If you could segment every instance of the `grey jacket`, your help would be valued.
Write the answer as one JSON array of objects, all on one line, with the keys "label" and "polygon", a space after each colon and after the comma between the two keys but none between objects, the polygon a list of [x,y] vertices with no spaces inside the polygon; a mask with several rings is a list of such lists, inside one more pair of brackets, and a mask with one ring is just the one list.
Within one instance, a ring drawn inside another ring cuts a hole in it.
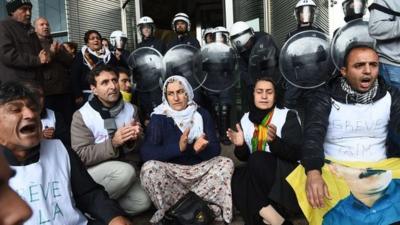
[{"label": "grey jacket", "polygon": [[[387,14],[376,9],[374,9],[370,12],[369,27],[369,32],[371,36],[376,39],[376,49],[380,57],[380,62],[398,66],[400,66],[400,17]],[[400,0],[375,0],[374,3],[381,5],[394,11],[400,12]]]},{"label": "grey jacket", "polygon": [[9,18],[0,21],[0,81],[4,82],[12,80],[15,81],[32,81],[30,80],[41,82],[42,80],[42,76],[40,60],[38,56],[42,48],[38,39],[31,25],[26,25]]},{"label": "grey jacket", "polygon": [[[71,145],[73,150],[77,152],[83,163],[88,167],[93,166],[108,160],[121,158],[120,151],[121,148],[114,148],[112,144],[112,139],[110,138],[101,143],[95,143],[95,139],[93,134],[91,130],[87,127],[83,120],[81,112],[78,110],[74,113],[71,128]],[[136,149],[138,144],[144,137],[141,137],[135,141],[133,146],[130,146],[131,149]],[[137,113],[134,119],[138,120]],[[137,108],[135,106],[135,112],[137,112]],[[139,153],[133,152],[134,155]]]}]

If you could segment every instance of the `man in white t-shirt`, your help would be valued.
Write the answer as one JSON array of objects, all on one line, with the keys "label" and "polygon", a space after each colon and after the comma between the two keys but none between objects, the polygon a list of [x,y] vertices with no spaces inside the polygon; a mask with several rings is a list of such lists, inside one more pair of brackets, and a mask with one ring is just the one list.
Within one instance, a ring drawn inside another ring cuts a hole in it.
[{"label": "man in white t-shirt", "polygon": [[[0,145],[4,146],[0,151],[16,174],[9,181],[9,186],[26,201],[33,211],[32,217],[23,224],[29,225],[44,224],[82,225],[87,224],[94,225],[132,225],[130,221],[124,217],[124,213],[116,202],[110,199],[108,195],[101,186],[94,182],[74,152],[67,150],[59,140],[53,140],[41,139],[40,109],[38,99],[33,90],[19,83],[13,82],[8,82],[0,85],[0,131]],[[89,214],[93,219],[88,220],[83,214]]]}]

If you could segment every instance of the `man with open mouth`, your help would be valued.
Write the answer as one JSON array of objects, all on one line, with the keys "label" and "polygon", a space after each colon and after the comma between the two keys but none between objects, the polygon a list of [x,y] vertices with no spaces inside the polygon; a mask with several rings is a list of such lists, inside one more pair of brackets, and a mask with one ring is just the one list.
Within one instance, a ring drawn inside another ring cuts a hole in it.
[{"label": "man with open mouth", "polygon": [[[342,75],[332,79],[327,84],[316,91],[312,103],[308,105],[305,122],[304,137],[302,152],[303,157],[301,162],[305,169],[307,176],[306,186],[307,200],[313,208],[325,208],[324,200],[331,199],[327,185],[322,177],[321,170],[324,164],[324,158],[329,158],[337,161],[356,162],[377,162],[388,158],[400,156],[399,148],[393,138],[399,136],[400,118],[400,92],[386,84],[383,78],[378,77],[379,69],[379,62],[378,55],[372,45],[365,43],[352,43],[347,48],[344,60],[344,66],[340,71]],[[378,224],[378,221],[368,221],[372,224]]]},{"label": "man with open mouth", "polygon": [[[9,186],[25,200],[33,211],[32,217],[23,224],[45,224],[81,225],[88,224],[131,225],[130,221],[123,216],[125,214],[116,202],[110,199],[102,187],[93,181],[77,155],[72,151],[66,149],[60,140],[41,139],[41,129],[39,100],[34,91],[22,84],[14,82],[7,82],[0,85],[0,154],[5,157],[12,169],[17,173],[9,179]],[[20,222],[26,219],[31,214],[24,209]],[[94,220],[85,218],[84,213],[90,215]],[[10,208],[14,202],[9,202]]]}]

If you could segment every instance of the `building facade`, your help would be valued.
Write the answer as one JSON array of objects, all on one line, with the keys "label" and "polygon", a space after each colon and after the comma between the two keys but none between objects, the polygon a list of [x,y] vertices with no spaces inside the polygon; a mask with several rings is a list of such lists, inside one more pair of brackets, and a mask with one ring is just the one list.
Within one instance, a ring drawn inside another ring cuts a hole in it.
[{"label": "building facade", "polygon": [[[190,16],[191,20],[192,33],[201,41],[201,33],[204,28],[223,25],[229,29],[234,22],[242,20],[248,22],[257,31],[263,31],[271,33],[279,46],[283,45],[286,34],[297,26],[294,14],[294,7],[299,0],[192,0],[72,0],[31,0],[33,5],[33,19],[40,15],[48,18],[51,25],[53,36],[62,41],[76,41],[80,47],[83,43],[83,34],[90,29],[98,30],[107,39],[113,30],[122,30],[128,34],[128,49],[133,50],[140,39],[135,25],[137,20],[142,16],[150,16],[155,20],[157,27],[156,35],[166,42],[174,35],[171,29],[171,21],[174,14],[178,12],[185,12]],[[342,0],[314,0],[318,7],[315,24],[327,33],[332,34],[335,29],[344,24],[341,6]],[[7,17],[5,8],[6,0],[0,0],[1,9],[0,18]]]}]

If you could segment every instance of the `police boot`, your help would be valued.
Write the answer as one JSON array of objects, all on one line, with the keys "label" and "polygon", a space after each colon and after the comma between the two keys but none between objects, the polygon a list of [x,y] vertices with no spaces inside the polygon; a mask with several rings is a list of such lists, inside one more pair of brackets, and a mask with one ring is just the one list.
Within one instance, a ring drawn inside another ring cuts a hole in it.
[{"label": "police boot", "polygon": [[214,104],[212,107],[212,116],[215,126],[216,130],[217,129],[220,127],[220,123],[219,119],[220,115],[220,105],[218,104]]},{"label": "police boot", "polygon": [[230,145],[231,143],[229,139],[226,135],[226,132],[227,130],[230,126],[230,106],[228,105],[222,105],[221,110],[220,117],[219,122],[220,120],[220,126],[218,127],[219,133],[219,138],[221,143],[225,145]]}]

